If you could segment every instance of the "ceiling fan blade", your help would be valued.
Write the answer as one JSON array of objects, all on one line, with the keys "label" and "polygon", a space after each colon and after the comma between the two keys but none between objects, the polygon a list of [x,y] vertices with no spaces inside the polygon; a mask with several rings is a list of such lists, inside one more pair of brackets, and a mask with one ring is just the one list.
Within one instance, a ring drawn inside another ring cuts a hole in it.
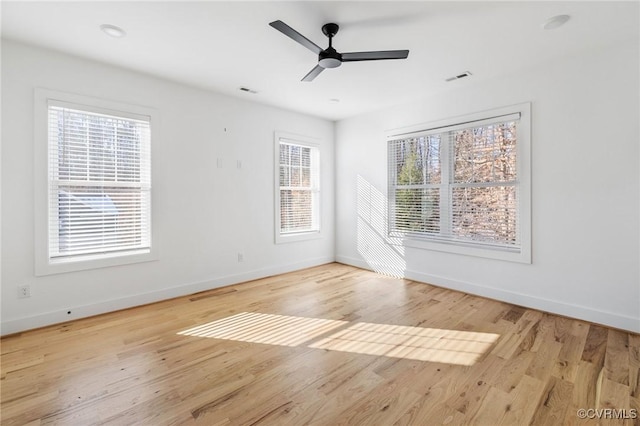
[{"label": "ceiling fan blade", "polygon": [[316,65],[301,81],[309,82],[315,79],[324,69],[324,68],[319,65]]},{"label": "ceiling fan blade", "polygon": [[342,53],[342,62],[365,61],[376,60],[399,59],[406,59],[409,54],[409,50],[393,50],[391,51],[380,51],[360,52],[356,52]]},{"label": "ceiling fan blade", "polygon": [[285,35],[307,48],[316,54],[319,54],[322,50],[321,48],[301,34],[283,22],[279,20],[270,23],[269,25],[281,32]]}]

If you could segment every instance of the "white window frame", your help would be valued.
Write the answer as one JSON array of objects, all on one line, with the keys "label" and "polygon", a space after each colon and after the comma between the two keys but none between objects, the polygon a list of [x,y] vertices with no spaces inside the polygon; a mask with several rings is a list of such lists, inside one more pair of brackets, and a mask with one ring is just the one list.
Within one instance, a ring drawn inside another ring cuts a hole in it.
[{"label": "white window frame", "polygon": [[[275,244],[303,241],[321,237],[321,195],[320,182],[322,173],[321,169],[320,154],[320,145],[317,139],[305,136],[277,131],[274,134],[274,155],[275,209]],[[286,233],[281,233],[281,210],[280,205],[281,201],[280,193],[281,189],[280,184],[280,142],[311,148],[312,161],[317,162],[317,174],[316,179],[312,181],[314,197],[313,210],[313,229],[309,231]]]},{"label": "white window frame", "polygon": [[[516,163],[518,198],[519,241],[520,245],[518,249],[507,249],[457,241],[441,240],[422,235],[416,235],[407,233],[391,232],[393,219],[391,209],[389,213],[388,234],[390,243],[415,248],[482,257],[492,259],[526,263],[531,263],[531,103],[526,103],[515,105],[466,115],[387,131],[387,148],[391,141],[401,138],[444,132],[459,128],[469,127],[470,123],[495,122],[497,117],[519,114],[519,118],[516,148]],[[449,167],[446,163],[447,158],[443,158],[442,173],[449,173]],[[389,187],[389,210],[394,203],[392,191]],[[392,181],[390,160],[387,165],[389,174],[388,181],[390,187]],[[448,209],[448,199],[445,203],[440,209]]]},{"label": "white window frame", "polygon": [[59,103],[89,112],[95,112],[130,118],[139,117],[149,118],[151,134],[151,156],[153,160],[157,137],[157,131],[159,116],[155,109],[92,97],[39,88],[34,90],[34,152],[35,184],[34,192],[35,246],[35,274],[38,276],[78,271],[157,260],[159,251],[158,228],[154,207],[155,203],[154,184],[154,167],[151,163],[151,223],[150,248],[134,251],[92,254],[55,258],[51,257],[49,251],[49,156],[48,123],[49,105]]}]

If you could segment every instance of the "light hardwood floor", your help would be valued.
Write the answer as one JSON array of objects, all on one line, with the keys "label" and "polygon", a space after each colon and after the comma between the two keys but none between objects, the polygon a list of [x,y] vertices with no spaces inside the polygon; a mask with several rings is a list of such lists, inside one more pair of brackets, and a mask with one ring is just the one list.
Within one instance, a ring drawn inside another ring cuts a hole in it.
[{"label": "light hardwood floor", "polygon": [[634,417],[640,410],[640,336],[586,322],[565,318],[411,281],[392,278],[340,264],[330,264],[6,337],[1,340],[1,425],[48,424],[75,425],[105,424],[302,425],[428,425],[451,424],[508,425],[639,424],[639,419],[579,419],[578,409],[591,409],[589,416]]}]

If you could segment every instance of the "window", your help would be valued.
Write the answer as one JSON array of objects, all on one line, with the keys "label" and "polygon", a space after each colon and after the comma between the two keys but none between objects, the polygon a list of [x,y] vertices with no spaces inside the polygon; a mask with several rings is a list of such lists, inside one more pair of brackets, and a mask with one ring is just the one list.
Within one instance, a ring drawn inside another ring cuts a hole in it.
[{"label": "window", "polygon": [[[48,97],[42,101],[46,108],[46,194],[43,198],[47,200],[45,226],[46,238],[46,264],[40,259],[40,273],[51,273],[148,260],[152,245],[151,212],[151,120],[149,116],[60,100],[66,96]],[[104,258],[110,261],[100,263]]]},{"label": "window", "polygon": [[316,144],[312,143],[309,139],[298,136],[286,135],[277,133],[276,138],[276,243],[312,238],[318,236],[320,231],[319,208],[320,203],[319,180],[319,150]]},{"label": "window", "polygon": [[493,111],[446,123],[437,123],[422,130],[407,132],[390,137],[388,141],[389,177],[389,232],[391,236],[400,237],[405,245],[530,263],[529,233],[529,138],[528,133],[529,107],[527,103],[516,108]]}]

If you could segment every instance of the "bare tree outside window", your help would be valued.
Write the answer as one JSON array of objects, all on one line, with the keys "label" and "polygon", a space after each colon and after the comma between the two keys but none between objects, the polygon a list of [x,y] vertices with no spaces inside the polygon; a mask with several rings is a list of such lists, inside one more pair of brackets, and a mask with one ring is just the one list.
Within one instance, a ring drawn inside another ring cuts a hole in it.
[{"label": "bare tree outside window", "polygon": [[389,167],[390,233],[415,237],[503,247],[516,247],[519,243],[518,224],[517,120],[459,128],[405,138],[389,140]]},{"label": "bare tree outside window", "polygon": [[454,162],[452,197],[452,233],[458,238],[499,244],[512,245],[517,243],[517,214],[516,135],[516,121],[472,128],[453,132]]}]

